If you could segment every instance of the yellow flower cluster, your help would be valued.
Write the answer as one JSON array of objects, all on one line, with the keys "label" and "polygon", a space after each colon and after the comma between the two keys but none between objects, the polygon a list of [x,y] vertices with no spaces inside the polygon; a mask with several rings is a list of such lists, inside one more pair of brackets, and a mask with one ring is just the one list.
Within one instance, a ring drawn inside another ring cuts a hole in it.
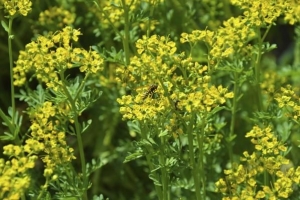
[{"label": "yellow flower cluster", "polygon": [[95,74],[102,69],[104,60],[99,54],[91,50],[87,51],[81,48],[73,48],[71,42],[72,40],[77,41],[81,32],[70,27],[65,27],[64,29],[53,34],[49,34],[46,36],[40,36],[34,41],[26,45],[25,51],[21,51],[14,70],[14,84],[17,86],[22,86],[26,81],[26,74],[33,72],[37,79],[42,82],[46,83],[47,86],[55,90],[60,87],[61,83],[60,76],[65,70],[76,67],[79,67],[80,71],[82,72]]},{"label": "yellow flower cluster", "polygon": [[279,108],[282,108],[286,114],[286,116],[291,118],[294,120],[299,121],[300,115],[300,108],[299,97],[297,94],[299,91],[294,88],[293,89],[291,85],[287,85],[286,87],[281,87],[280,92],[276,93],[275,96],[275,100],[277,101]]},{"label": "yellow flower cluster", "polygon": [[240,57],[244,59],[251,59],[252,46],[248,43],[256,36],[255,29],[257,27],[265,27],[273,23],[281,15],[285,15],[285,20],[292,24],[299,22],[300,16],[300,4],[294,1],[272,0],[256,0],[252,1],[244,0],[231,0],[231,3],[240,7],[244,10],[244,16],[233,17],[223,22],[223,27],[221,27],[215,31],[203,30],[195,30],[190,34],[186,33],[182,33],[180,41],[183,43],[189,42],[193,45],[198,42],[201,41],[205,43],[208,49],[209,61],[221,60],[229,57],[233,55],[236,57]]},{"label": "yellow flower cluster", "polygon": [[[207,46],[209,53],[210,60],[221,60],[230,56],[234,54],[241,54],[247,58],[248,52],[251,52],[251,46],[246,45],[255,35],[255,31],[247,24],[247,19],[240,17],[235,17],[237,18],[232,17],[223,23],[223,27],[220,27],[217,31],[201,30],[195,30],[190,34],[186,33],[182,33],[180,40],[183,43],[188,42],[194,44],[202,40]],[[248,55],[249,58],[252,55]]]},{"label": "yellow flower cluster", "polygon": [[286,9],[284,13],[284,18],[289,24],[293,25],[298,22],[300,22],[300,5],[299,1],[295,0],[291,0],[287,2],[289,2],[289,5],[286,6]]},{"label": "yellow flower cluster", "polygon": [[108,28],[112,26],[113,25],[114,27],[118,27],[123,24],[124,24],[124,10],[127,9],[129,13],[133,13],[136,9],[141,7],[141,4],[145,3],[149,3],[153,6],[164,1],[165,0],[115,0],[113,1],[97,1],[98,4],[101,11],[100,13],[99,10],[94,7],[91,8],[91,11],[96,14],[96,15],[99,19],[101,22],[101,26],[105,27],[103,28]]},{"label": "yellow flower cluster", "polygon": [[272,0],[256,0],[252,1],[240,0],[231,0],[231,3],[240,7],[244,12],[245,17],[248,19],[251,24],[261,27],[262,26],[267,26],[268,24],[272,24],[281,14],[285,5],[282,0],[281,2],[277,0],[276,1]]},{"label": "yellow flower cluster", "polygon": [[15,199],[19,199],[23,196],[30,185],[30,179],[31,181],[30,175],[28,171],[35,166],[35,161],[37,160],[37,156],[28,154],[27,156],[23,153],[27,152],[25,147],[22,147],[15,145],[10,144],[3,147],[3,154],[12,158],[10,160],[6,161],[0,157],[0,199],[6,200]]},{"label": "yellow flower cluster", "polygon": [[[225,103],[226,99],[233,97],[233,93],[227,91],[227,89],[220,86],[217,87],[210,84],[210,76],[204,75],[207,70],[207,66],[203,66],[192,61],[190,57],[184,59],[184,54],[176,54],[176,44],[165,37],[159,37],[155,35],[148,38],[144,37],[136,42],[137,50],[140,56],[134,56],[131,60],[130,65],[124,69],[118,69],[118,73],[122,76],[128,76],[131,84],[143,86],[135,89],[132,95],[126,95],[117,100],[121,106],[120,111],[123,115],[123,119],[136,120],[142,121],[147,120],[154,124],[158,116],[164,116],[174,110],[180,110],[188,113],[195,112],[209,112],[213,108]],[[176,121],[176,116],[173,115],[168,126],[169,131],[174,128],[172,124]],[[182,70],[182,75],[175,73],[175,70]],[[189,77],[185,76],[189,73]]]},{"label": "yellow flower cluster", "polygon": [[292,24],[299,22],[300,18],[299,10],[300,8],[299,2],[296,0],[255,0],[251,1],[245,0],[231,0],[231,4],[239,6],[243,11],[244,9],[244,14],[245,18],[247,18],[251,24],[261,27],[266,26],[273,23],[280,15],[285,15],[285,20]]},{"label": "yellow flower cluster", "polygon": [[8,12],[10,16],[15,16],[19,14],[25,16],[31,11],[32,2],[29,0],[1,0],[0,3],[4,5],[4,9]]},{"label": "yellow flower cluster", "polygon": [[75,19],[75,13],[69,11],[63,8],[59,7],[51,7],[51,8],[40,13],[38,21],[39,21],[40,25],[45,26],[52,26],[60,28],[64,27],[64,26],[73,24],[73,23]]},{"label": "yellow flower cluster", "polygon": [[29,145],[31,145],[30,149],[34,151],[36,147],[33,146],[33,144],[43,146],[42,150],[44,154],[42,157],[42,160],[45,164],[45,171],[44,175],[47,177],[53,175],[57,166],[60,164],[71,162],[75,158],[73,154],[73,148],[71,148],[67,145],[64,131],[60,131],[60,121],[52,119],[59,113],[59,108],[55,106],[50,102],[45,102],[44,104],[32,110],[29,114],[32,123],[30,127],[31,131],[31,137],[25,142]]},{"label": "yellow flower cluster", "polygon": [[[255,146],[255,151],[251,155],[246,151],[242,154],[244,155],[241,159],[241,164],[233,164],[232,169],[223,171],[226,176],[225,180],[222,178],[216,182],[217,191],[223,194],[223,200],[254,199],[262,199],[266,198],[272,200],[283,198],[288,198],[293,192],[293,183],[300,184],[300,166],[296,169],[290,166],[287,170],[283,170],[283,166],[287,166],[290,161],[281,155],[287,151],[287,147],[275,137],[270,126],[262,129],[255,125],[251,131],[246,134],[246,137],[250,137],[252,142]],[[262,184],[258,181],[258,177],[262,175],[264,172],[274,177],[273,182],[270,186],[269,183]]]},{"label": "yellow flower cluster", "polygon": [[[54,120],[56,116],[60,114],[61,112],[59,107],[53,106],[51,102],[45,102],[44,104],[30,111],[29,116],[32,123],[30,127],[31,131],[31,134],[29,138],[25,140],[25,145],[19,146],[10,144],[3,147],[3,154],[12,158],[8,161],[3,160],[5,159],[0,159],[0,199],[20,199],[30,185],[30,175],[28,174],[28,170],[33,168],[38,157],[37,155],[41,155],[41,160],[45,163],[44,176],[48,179],[54,179],[58,176],[55,173],[60,164],[65,164],[70,162],[76,157],[72,154],[74,150],[67,145],[64,131],[61,131],[59,120]],[[47,187],[48,183],[44,186]]]},{"label": "yellow flower cluster", "polygon": [[[285,77],[280,76],[277,72],[272,69],[264,71],[263,78],[261,85],[261,89],[265,91],[266,95],[273,94],[274,94],[276,90],[277,90],[280,85],[282,85],[287,82],[287,78]],[[272,97],[269,98],[273,98],[273,95]]]},{"label": "yellow flower cluster", "polygon": [[155,83],[159,79],[164,80],[168,80],[168,77],[173,73],[177,66],[165,62],[175,56],[176,47],[174,42],[165,37],[159,37],[156,35],[154,35],[149,38],[145,36],[141,39],[138,40],[136,45],[139,56],[135,56],[131,58],[131,62],[129,66],[125,68],[117,68],[117,74],[122,78],[116,79],[121,82],[122,79],[128,80],[128,83],[147,82],[145,83],[151,84]]}]

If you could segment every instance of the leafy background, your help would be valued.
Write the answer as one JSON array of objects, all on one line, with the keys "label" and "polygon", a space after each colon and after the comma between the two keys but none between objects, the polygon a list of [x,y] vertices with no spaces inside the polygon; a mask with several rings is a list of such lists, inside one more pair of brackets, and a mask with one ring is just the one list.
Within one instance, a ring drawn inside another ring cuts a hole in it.
[{"label": "leafy background", "polygon": [[[108,58],[115,58],[106,63],[103,81],[99,80],[99,85],[102,95],[90,108],[83,113],[82,120],[93,119],[90,128],[83,134],[86,158],[91,162],[95,158],[95,170],[90,176],[93,184],[89,192],[90,197],[96,194],[102,194],[110,199],[156,199],[153,184],[148,175],[148,169],[144,159],[138,159],[124,164],[124,161],[129,152],[134,152],[136,141],[136,134],[128,129],[127,123],[122,119],[116,99],[130,91],[122,89],[114,80],[115,76],[114,71],[119,58],[121,54],[117,54],[123,48],[120,39],[113,29],[107,25],[97,16],[97,12],[93,9],[96,5],[91,1],[69,0],[44,1],[34,0],[32,12],[27,17],[17,18],[14,23],[14,32],[15,38],[13,42],[14,49],[13,58],[17,59],[19,50],[24,49],[25,45],[38,35],[48,31],[54,31],[59,29],[57,23],[43,26],[38,22],[39,15],[42,11],[55,6],[62,7],[75,15],[74,28],[79,28],[83,34],[80,38],[78,45],[86,49],[92,46],[100,52],[104,52]],[[214,30],[230,17],[242,13],[235,7],[230,5],[228,1],[172,0],[164,2],[155,8],[152,20],[159,22],[151,33],[169,37],[178,44],[182,32],[190,32],[196,29],[209,29]],[[295,46],[295,26],[287,25],[283,23],[282,19],[279,19],[266,38],[271,44],[277,44],[277,49],[265,55],[262,62],[266,69],[270,70],[287,79],[289,83],[299,86],[299,71],[292,73],[291,66],[293,62],[293,54]],[[252,147],[248,139],[244,138],[244,133],[248,132],[252,126],[249,122],[249,117],[244,116],[256,106],[250,90],[239,102],[239,106],[245,111],[238,114],[235,130],[238,133],[234,147],[234,155],[240,155],[245,150],[251,150]],[[7,38],[6,32],[1,28],[0,33],[0,105],[2,109],[10,106],[9,70],[8,53],[6,42]],[[131,49],[134,54],[134,43],[145,34],[138,26],[146,21],[151,9],[145,5],[131,13],[130,18],[132,23],[131,36]],[[221,173],[220,167],[225,168],[229,157],[223,152],[219,152],[216,158],[221,166],[208,165],[207,169],[214,168]],[[206,59],[201,57],[203,49],[199,48],[193,54],[200,62],[205,63]],[[287,155],[294,160],[294,165],[298,164],[299,159],[294,156],[298,153],[299,149],[295,147],[295,151]],[[229,80],[220,73],[214,78],[220,83],[225,84]],[[26,110],[26,104],[18,100],[17,107],[20,112]],[[72,136],[68,136],[68,143],[76,149],[76,141]],[[25,114],[23,131],[27,130],[30,124]],[[211,192],[209,196],[213,199],[220,199],[219,194]],[[217,176],[211,174],[207,175],[213,182],[217,180]],[[178,45],[180,51],[184,51],[187,46],[183,45]],[[35,89],[37,82],[32,81],[29,86]],[[5,131],[5,127],[0,125],[0,133]],[[80,164],[75,160],[73,164],[79,168]],[[72,76],[76,77],[77,71],[71,71]],[[225,118],[230,118],[229,113],[224,112]],[[0,149],[8,143],[1,142]],[[5,20],[4,15],[0,14],[0,20]],[[35,170],[41,170],[37,164]],[[117,29],[122,30],[122,23]],[[16,93],[22,93],[19,89]]]}]

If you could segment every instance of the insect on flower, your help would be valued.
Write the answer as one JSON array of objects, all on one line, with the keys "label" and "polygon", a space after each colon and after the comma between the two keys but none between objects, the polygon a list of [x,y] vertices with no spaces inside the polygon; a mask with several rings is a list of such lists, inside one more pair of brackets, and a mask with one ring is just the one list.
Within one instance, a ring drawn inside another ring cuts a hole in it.
[{"label": "insect on flower", "polygon": [[152,97],[158,86],[157,84],[155,84],[151,85],[148,89],[147,92],[145,92],[143,96],[143,100],[144,100],[148,97]]},{"label": "insect on flower", "polygon": [[174,102],[174,104],[175,110],[179,110],[178,105],[179,101],[180,102],[177,98]]}]

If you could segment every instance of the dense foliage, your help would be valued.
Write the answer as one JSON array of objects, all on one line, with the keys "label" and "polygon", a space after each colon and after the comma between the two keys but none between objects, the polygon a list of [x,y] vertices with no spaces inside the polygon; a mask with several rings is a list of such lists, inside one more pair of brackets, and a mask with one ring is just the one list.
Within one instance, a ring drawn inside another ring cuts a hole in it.
[{"label": "dense foliage", "polygon": [[115,199],[204,200],[299,199],[300,171],[299,147],[300,143],[300,90],[300,2],[296,0],[191,0],[54,0],[0,0],[0,18],[2,26],[0,33],[0,63],[0,121],[0,199],[95,199]]}]

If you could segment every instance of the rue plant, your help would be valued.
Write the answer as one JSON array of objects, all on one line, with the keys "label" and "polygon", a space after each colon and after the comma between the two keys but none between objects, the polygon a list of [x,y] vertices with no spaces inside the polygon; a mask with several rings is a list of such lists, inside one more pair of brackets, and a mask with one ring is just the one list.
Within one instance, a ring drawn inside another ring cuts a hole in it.
[{"label": "rue plant", "polygon": [[[300,174],[299,161],[299,118],[300,114],[299,95],[300,4],[296,1],[270,0],[235,0],[213,1],[179,0],[165,1],[161,0],[73,1],[59,0],[55,1],[0,0],[1,22],[8,43],[1,42],[0,46],[7,58],[7,66],[10,88],[10,92],[1,91],[0,104],[1,131],[0,186],[0,199],[157,199],[161,200],[182,199],[194,199],[198,200],[217,199],[231,200],[240,199],[297,199],[299,195]],[[282,26],[292,28],[288,33],[293,35],[289,49],[284,51],[279,32]]]}]

